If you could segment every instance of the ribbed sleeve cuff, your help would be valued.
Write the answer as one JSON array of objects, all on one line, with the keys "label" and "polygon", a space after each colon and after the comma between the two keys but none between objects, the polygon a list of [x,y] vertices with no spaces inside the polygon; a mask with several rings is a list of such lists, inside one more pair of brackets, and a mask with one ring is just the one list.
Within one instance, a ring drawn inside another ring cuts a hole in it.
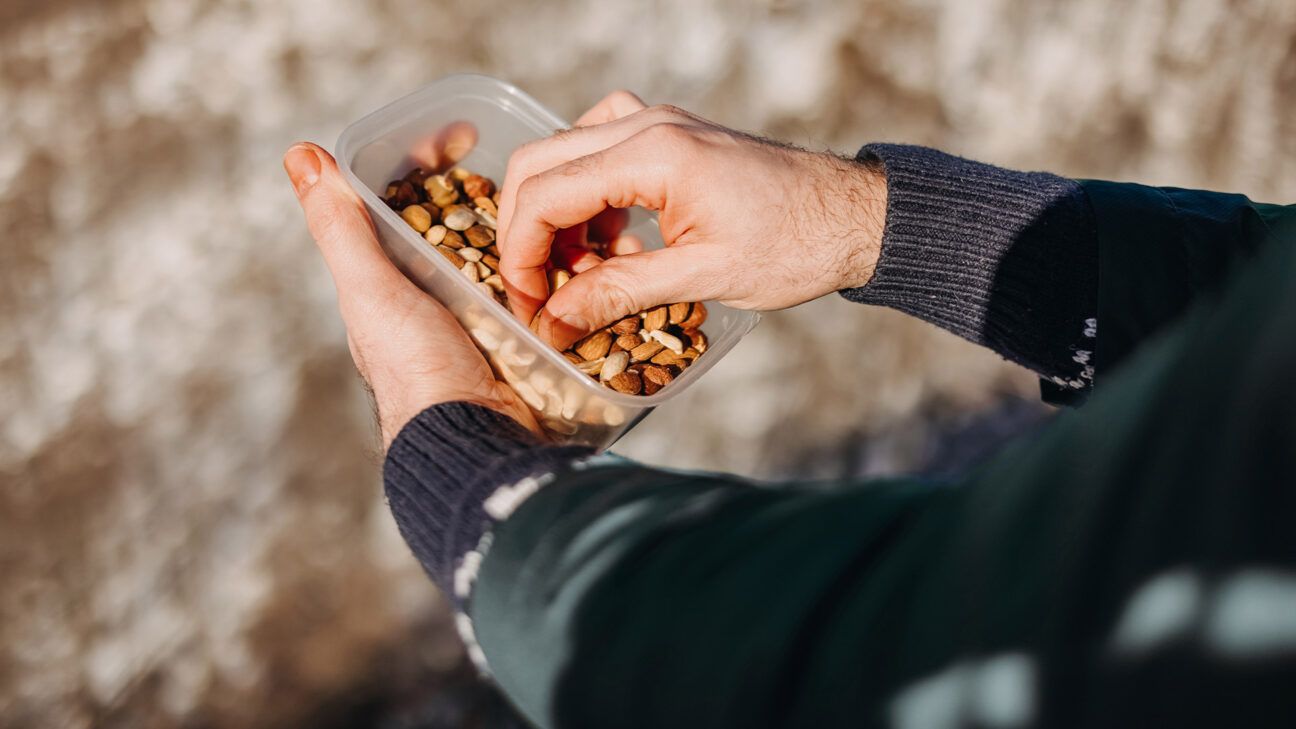
[{"label": "ribbed sleeve cuff", "polygon": [[1086,197],[1077,182],[1047,173],[1013,171],[914,146],[870,143],[860,151],[859,158],[880,160],[887,178],[888,202],[881,254],[872,279],[865,286],[841,291],[847,300],[887,306],[915,316],[996,351],[1052,380],[1076,389],[1088,387],[1084,360],[1093,347],[1085,343],[1086,321],[1096,316],[1098,259],[1095,223]]},{"label": "ribbed sleeve cuff", "polygon": [[384,489],[400,532],[430,577],[450,596],[457,600],[453,584],[455,567],[462,556],[475,548],[494,523],[483,504],[501,487],[510,487],[531,476],[558,471],[575,460],[594,453],[588,446],[556,446],[547,444],[509,417],[475,404],[456,402],[436,405],[420,413],[401,430],[389,448],[384,466]]}]

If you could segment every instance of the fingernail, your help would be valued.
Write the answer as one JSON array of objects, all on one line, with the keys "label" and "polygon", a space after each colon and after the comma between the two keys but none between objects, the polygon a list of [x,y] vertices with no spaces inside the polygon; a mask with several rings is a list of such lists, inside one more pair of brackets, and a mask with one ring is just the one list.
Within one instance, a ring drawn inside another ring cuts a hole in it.
[{"label": "fingernail", "polygon": [[299,197],[303,195],[319,180],[321,168],[320,160],[315,152],[309,147],[303,144],[294,145],[286,154],[283,161],[284,167]]}]

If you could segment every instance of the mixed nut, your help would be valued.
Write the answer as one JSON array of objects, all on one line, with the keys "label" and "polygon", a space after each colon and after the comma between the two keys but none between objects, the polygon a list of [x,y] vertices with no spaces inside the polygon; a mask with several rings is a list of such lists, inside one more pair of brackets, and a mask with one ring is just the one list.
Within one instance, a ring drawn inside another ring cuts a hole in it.
[{"label": "mixed nut", "polygon": [[[457,269],[502,306],[509,308],[499,267],[499,252],[495,240],[499,190],[492,180],[456,166],[440,175],[417,168],[386,186],[385,202]],[[700,328],[708,315],[703,303],[682,302],[659,306],[622,319],[583,338],[562,354],[579,369],[605,386],[622,393],[652,395],[675,378],[707,349],[708,340]],[[551,294],[571,279],[571,272],[552,265],[548,273]]]}]

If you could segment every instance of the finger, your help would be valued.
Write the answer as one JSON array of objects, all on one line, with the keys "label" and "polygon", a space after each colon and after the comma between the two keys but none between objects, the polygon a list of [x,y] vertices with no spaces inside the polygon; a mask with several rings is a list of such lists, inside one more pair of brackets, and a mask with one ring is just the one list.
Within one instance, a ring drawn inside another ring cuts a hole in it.
[{"label": "finger", "polygon": [[334,280],[345,316],[347,309],[359,299],[400,290],[410,285],[382,251],[369,216],[362,203],[341,174],[332,155],[312,143],[301,143],[289,149],[284,158],[284,166],[293,184],[306,217],[308,227],[322,254]]},{"label": "finger", "polygon": [[539,327],[540,336],[562,350],[593,330],[648,308],[679,301],[711,300],[719,295],[720,277],[714,274],[718,261],[711,260],[710,248],[693,244],[612,258],[574,277],[548,300],[542,312]]},{"label": "finger", "polygon": [[436,133],[418,141],[410,151],[409,155],[416,164],[425,170],[440,170],[450,167],[465,157],[476,146],[478,135],[476,127],[467,121],[457,121],[439,129]]},{"label": "finger", "polygon": [[618,237],[608,245],[608,252],[610,256],[622,256],[640,252],[644,250],[644,243],[637,235],[627,234]]},{"label": "finger", "polygon": [[618,90],[610,93],[587,111],[576,121],[575,126],[588,126],[605,123],[644,109],[646,105],[638,96],[628,90]]},{"label": "finger", "polygon": [[570,162],[529,178],[518,190],[514,223],[502,236],[501,273],[507,284],[521,295],[513,311],[527,322],[548,294],[544,271],[555,231],[585,222],[609,207],[623,208],[638,205],[658,210],[663,206],[670,177],[663,150],[672,142],[679,142],[671,152],[688,154],[682,138],[665,139],[663,135],[677,136],[679,132],[648,133],[650,128],[622,144]]},{"label": "finger", "polygon": [[530,177],[571,161],[612,147],[630,139],[655,125],[670,124],[701,127],[705,123],[680,109],[669,106],[654,106],[628,115],[607,123],[589,127],[579,127],[559,131],[549,137],[524,144],[511,154],[501,188],[499,210],[497,217],[499,233],[506,239],[516,207],[517,189]]}]

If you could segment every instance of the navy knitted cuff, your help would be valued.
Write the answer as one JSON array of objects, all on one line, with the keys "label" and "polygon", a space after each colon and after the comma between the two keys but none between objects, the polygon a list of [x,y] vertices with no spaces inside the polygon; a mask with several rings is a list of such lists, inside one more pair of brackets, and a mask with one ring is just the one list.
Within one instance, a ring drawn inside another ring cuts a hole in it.
[{"label": "navy knitted cuff", "polygon": [[1091,386],[1098,285],[1098,248],[1094,214],[1079,184],[1048,173],[1012,171],[915,146],[870,143],[859,152],[859,158],[880,161],[887,177],[888,203],[880,260],[868,284],[840,292],[847,300],[887,306],[910,314],[985,346],[1063,386],[1077,391]]},{"label": "navy knitted cuff", "polygon": [[557,472],[574,460],[594,453],[588,446],[556,446],[547,444],[509,417],[480,406],[463,402],[434,405],[413,418],[398,434],[388,451],[384,466],[384,488],[399,530],[431,579],[457,603],[461,598],[453,588],[454,572],[460,557],[477,547],[481,538],[495,523],[483,507],[488,498],[500,488],[511,486],[533,474]]}]

